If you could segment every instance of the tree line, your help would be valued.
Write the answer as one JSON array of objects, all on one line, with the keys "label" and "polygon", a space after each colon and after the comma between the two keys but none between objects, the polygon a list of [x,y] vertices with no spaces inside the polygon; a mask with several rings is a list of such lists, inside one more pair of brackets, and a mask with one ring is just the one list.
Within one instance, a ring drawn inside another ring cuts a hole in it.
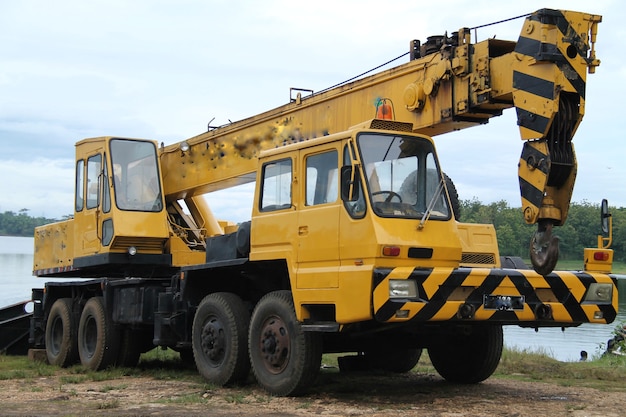
[{"label": "tree line", "polygon": [[28,213],[29,209],[22,209],[17,213],[10,211],[5,211],[4,213],[0,213],[0,236],[6,235],[7,236],[14,236],[33,237],[35,227],[59,221],[59,219],[55,219],[42,217],[31,217]]},{"label": "tree line", "polygon": [[[476,199],[460,201],[460,221],[472,223],[483,223],[494,224],[497,232],[500,255],[516,256],[528,259],[530,239],[537,226],[527,225],[523,220],[521,208],[510,207],[504,200],[488,204],[483,203]],[[601,233],[600,222],[600,209],[599,204],[594,204],[584,201],[580,203],[572,203],[569,210],[568,218],[564,226],[556,228],[554,233],[560,237],[560,259],[582,259],[583,248],[597,246],[597,236]],[[28,209],[22,209],[17,213],[9,211],[0,214],[0,235],[23,236],[33,236],[35,227],[60,220],[41,217],[32,217],[28,215]],[[613,220],[613,239],[614,259],[620,261],[626,261],[626,208],[610,208]]]},{"label": "tree line", "polygon": [[[499,250],[501,255],[512,256],[519,256],[528,260],[529,254],[529,242],[537,226],[528,225],[524,222],[521,208],[509,207],[508,203],[504,200],[488,204],[484,204],[477,200],[460,200],[460,221],[471,223],[489,223],[494,224],[497,234]],[[582,259],[584,247],[597,247],[597,236],[601,234],[600,213],[600,204],[594,204],[584,201],[580,203],[571,203],[567,219],[563,226],[553,229],[553,234],[559,237],[560,259],[571,260]],[[610,211],[613,221],[613,241],[611,247],[614,251],[614,260],[626,261],[626,207],[616,208],[611,206]]]}]

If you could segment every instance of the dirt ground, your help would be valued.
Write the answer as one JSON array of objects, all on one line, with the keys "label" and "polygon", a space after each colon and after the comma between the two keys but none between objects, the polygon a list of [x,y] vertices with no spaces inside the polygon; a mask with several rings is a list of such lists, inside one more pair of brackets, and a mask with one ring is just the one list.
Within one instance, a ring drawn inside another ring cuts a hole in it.
[{"label": "dirt ground", "polygon": [[200,382],[167,379],[161,380],[150,377],[124,377],[102,381],[74,381],[66,374],[26,379],[0,380],[0,416],[182,416],[360,416],[377,417],[384,416],[513,416],[601,416],[606,417],[623,416],[626,409],[626,392],[602,392],[591,388],[567,387],[539,382],[522,382],[508,379],[492,378],[481,384],[468,386],[449,384],[436,375],[412,373],[401,375],[375,375],[341,374],[335,371],[323,371],[308,395],[295,398],[279,398],[269,396],[251,381],[247,386],[224,388],[212,388]]}]

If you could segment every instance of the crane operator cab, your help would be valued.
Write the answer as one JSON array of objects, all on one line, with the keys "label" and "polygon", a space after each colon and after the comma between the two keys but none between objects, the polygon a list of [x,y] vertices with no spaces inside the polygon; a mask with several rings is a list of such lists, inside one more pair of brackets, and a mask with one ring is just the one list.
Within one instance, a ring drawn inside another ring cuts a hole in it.
[{"label": "crane operator cab", "polygon": [[103,267],[112,276],[132,276],[156,265],[164,266],[162,274],[170,274],[171,257],[166,254],[166,244],[169,234],[158,163],[156,143],[151,141],[108,137],[100,137],[82,140],[76,144],[75,208],[73,219],[47,225],[38,230],[35,237],[35,275],[92,276],[101,276]]}]

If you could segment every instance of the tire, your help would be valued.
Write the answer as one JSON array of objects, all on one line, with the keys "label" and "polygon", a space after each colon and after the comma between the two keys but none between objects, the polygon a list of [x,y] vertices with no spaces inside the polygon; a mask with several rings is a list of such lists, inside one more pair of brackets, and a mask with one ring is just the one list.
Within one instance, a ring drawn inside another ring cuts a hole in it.
[{"label": "tire", "polygon": [[309,332],[304,332],[296,318],[293,300],[290,291],[277,291],[265,295],[257,304],[252,315],[250,326],[249,341],[250,359],[255,376],[259,384],[270,394],[280,396],[293,396],[302,394],[312,385],[316,378],[321,365],[322,347],[322,340],[320,334]]},{"label": "tire", "polygon": [[115,364],[119,351],[119,332],[107,317],[102,297],[93,297],[88,300],[83,309],[80,320],[78,330],[78,348],[81,364],[87,368],[95,371],[106,368]]},{"label": "tire", "polygon": [[196,369],[196,365],[195,364],[193,350],[191,349],[184,349],[186,350],[181,350],[179,351],[180,359],[184,367],[190,369]]},{"label": "tire", "polygon": [[144,334],[133,329],[127,328],[120,332],[120,342],[116,364],[117,366],[126,367],[134,367],[138,364],[141,353],[143,353],[143,345],[145,344],[143,340]]},{"label": "tire", "polygon": [[78,361],[77,324],[72,315],[72,300],[69,298],[60,298],[54,302],[51,309],[46,323],[45,340],[46,351],[48,362],[52,365],[63,367],[68,367]]},{"label": "tire", "polygon": [[468,334],[461,332],[443,336],[429,348],[429,354],[432,364],[440,375],[449,382],[467,384],[479,383],[490,377],[497,368],[501,356],[503,345],[503,334],[502,327],[498,325],[485,325],[471,327]]},{"label": "tire", "polygon": [[397,373],[406,373],[412,370],[417,365],[422,353],[422,349],[395,349],[391,348],[389,349],[366,352],[365,355],[372,369],[376,369],[388,372]]},{"label": "tire", "polygon": [[461,213],[461,208],[457,190],[451,178],[445,173],[443,173],[446,188],[448,192],[449,200],[450,198],[451,207],[455,220],[460,221]]},{"label": "tire", "polygon": [[249,325],[249,313],[240,297],[231,293],[214,293],[206,296],[201,302],[195,314],[192,330],[192,340],[193,354],[198,372],[210,382],[219,385],[226,385],[244,381],[249,374],[250,366],[247,349],[247,337]]}]

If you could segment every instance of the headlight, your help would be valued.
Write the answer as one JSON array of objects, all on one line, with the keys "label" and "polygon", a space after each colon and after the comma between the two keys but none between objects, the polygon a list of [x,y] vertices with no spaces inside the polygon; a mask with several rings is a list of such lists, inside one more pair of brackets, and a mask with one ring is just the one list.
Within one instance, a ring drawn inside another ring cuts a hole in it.
[{"label": "headlight", "polygon": [[584,301],[588,302],[603,303],[609,303],[612,301],[612,297],[613,285],[609,283],[592,283],[589,288],[585,297]]},{"label": "headlight", "polygon": [[395,279],[391,279],[389,282],[389,297],[393,299],[394,298],[417,298],[417,285],[415,281],[402,279],[403,280]]}]

